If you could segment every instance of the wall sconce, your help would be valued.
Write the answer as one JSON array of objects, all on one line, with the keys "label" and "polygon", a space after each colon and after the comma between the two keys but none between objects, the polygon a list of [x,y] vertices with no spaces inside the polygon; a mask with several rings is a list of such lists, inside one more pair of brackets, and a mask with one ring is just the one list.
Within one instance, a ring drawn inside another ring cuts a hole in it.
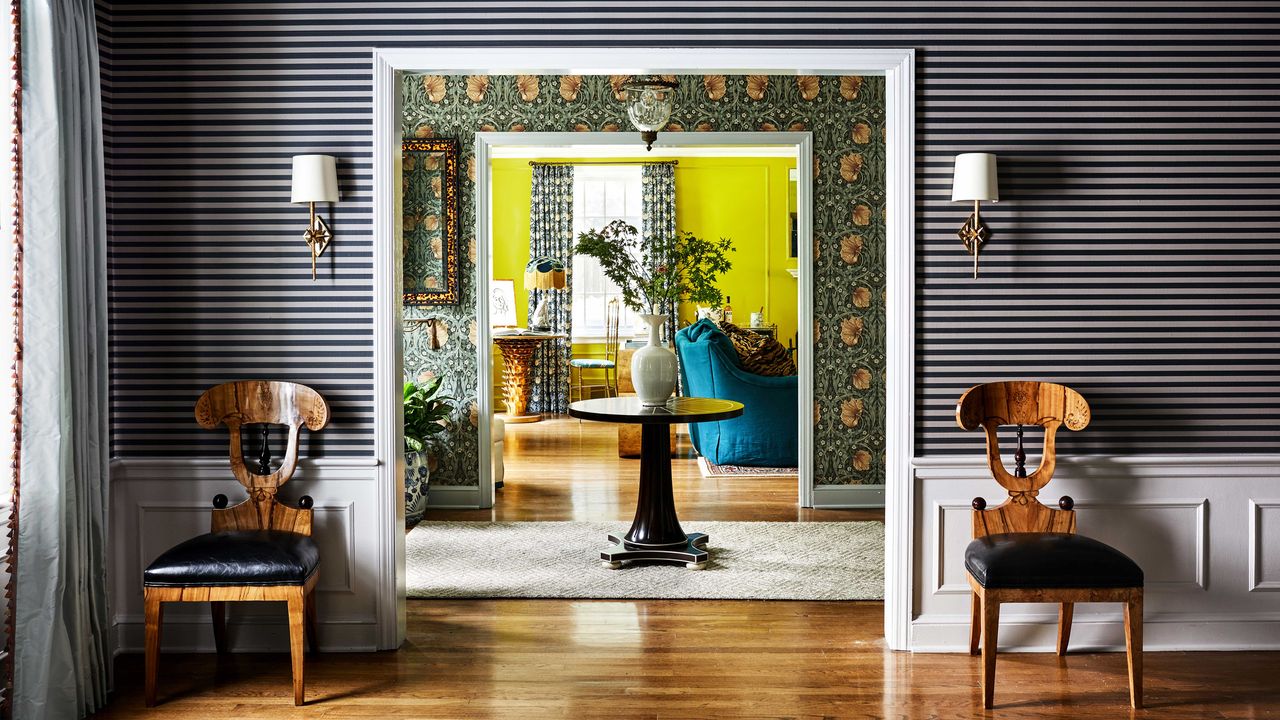
[{"label": "wall sconce", "polygon": [[312,280],[316,280],[316,261],[328,246],[333,237],[332,233],[323,219],[315,213],[315,203],[320,202],[336,203],[338,199],[335,158],[328,155],[299,155],[293,157],[292,188],[291,203],[308,203],[310,207],[310,221],[303,237],[311,252]]},{"label": "wall sconce", "polygon": [[980,248],[990,238],[990,232],[981,219],[979,205],[983,200],[995,202],[999,200],[996,155],[989,153],[965,153],[955,156],[952,202],[973,201],[974,211],[957,232],[966,250],[974,256],[973,277],[977,279]]},{"label": "wall sconce", "polygon": [[[567,286],[567,269],[563,261],[549,256],[539,256],[531,259],[526,266],[524,280],[526,290],[564,290]],[[528,322],[529,328],[537,330],[550,330],[552,326],[548,298],[545,294],[540,299]]]},{"label": "wall sconce", "polygon": [[651,151],[653,142],[657,139],[657,132],[667,125],[673,107],[675,92],[679,85],[677,81],[651,75],[636,78],[622,84],[621,88],[627,93],[626,99],[628,116],[646,143],[646,150]]}]

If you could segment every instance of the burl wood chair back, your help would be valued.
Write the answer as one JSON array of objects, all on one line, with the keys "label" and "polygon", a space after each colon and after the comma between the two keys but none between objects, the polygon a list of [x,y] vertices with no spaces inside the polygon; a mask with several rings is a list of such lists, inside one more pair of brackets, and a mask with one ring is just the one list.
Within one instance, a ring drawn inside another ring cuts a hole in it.
[{"label": "burl wood chair back", "polygon": [[[288,481],[296,470],[300,429],[304,425],[312,432],[325,428],[330,418],[329,407],[321,395],[309,387],[295,383],[274,381],[241,381],[222,384],[207,390],[198,400],[195,411],[197,422],[206,429],[215,429],[220,423],[229,429],[229,457],[233,474],[249,493],[248,499],[232,507],[214,507],[210,530],[283,530],[311,535],[311,508],[293,508],[276,501],[277,489]],[[242,449],[242,426],[260,424],[282,425],[288,427],[287,446],[279,468],[268,474],[260,474],[244,460]]]},{"label": "burl wood chair back", "polygon": [[[1066,655],[1075,602],[1124,602],[1131,706],[1142,707],[1142,624],[1143,578],[1141,569],[1130,558],[1103,543],[1077,534],[1073,499],[1063,495],[1056,509],[1042,504],[1037,496],[1053,477],[1056,465],[1056,433],[1062,426],[1077,432],[1090,424],[1090,406],[1078,392],[1060,384],[1030,381],[1005,381],[974,386],[960,397],[956,411],[957,423],[965,430],[983,429],[986,437],[987,463],[992,476],[1008,492],[1008,500],[988,510],[982,497],[973,499],[973,540],[965,550],[965,564],[972,592],[970,653],[983,655],[983,707],[993,707],[1000,604],[1050,601],[1060,605],[1057,652]],[[1040,466],[1028,474],[1023,439],[1024,426],[1038,426],[1045,430]],[[1014,471],[1010,474],[1001,459],[998,430],[1009,425],[1018,427]]]},{"label": "burl wood chair back", "polygon": [[[1008,381],[978,385],[965,392],[958,401],[956,412],[957,422],[965,430],[982,429],[986,434],[987,462],[992,475],[1009,494],[1008,501],[988,510],[981,498],[974,501],[974,538],[998,533],[1019,532],[1052,532],[1075,533],[1076,525],[1072,499],[1068,497],[1061,498],[1058,509],[1047,506],[1037,500],[1040,490],[1052,479],[1056,466],[1056,432],[1063,426],[1077,432],[1090,423],[1090,408],[1084,398],[1072,388],[1053,383],[1029,381]],[[1028,475],[1025,465],[1026,455],[1023,445],[1023,426],[1037,425],[1045,430],[1040,465]],[[998,435],[999,427],[1018,426],[1014,473],[1008,472],[1002,460]]]}]

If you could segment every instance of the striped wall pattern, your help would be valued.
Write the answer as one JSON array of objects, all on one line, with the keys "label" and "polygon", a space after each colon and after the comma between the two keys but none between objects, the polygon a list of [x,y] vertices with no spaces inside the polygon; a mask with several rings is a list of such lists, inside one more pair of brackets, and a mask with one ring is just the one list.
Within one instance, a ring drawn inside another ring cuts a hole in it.
[{"label": "striped wall pattern", "polygon": [[[109,3],[101,12],[111,31],[103,44],[109,157],[115,453],[121,455],[224,452],[219,440],[196,430],[189,411],[201,388],[241,377],[293,377],[312,384],[333,400],[335,421],[313,454],[371,454],[370,48],[427,45],[655,45],[917,47],[918,454],[974,452],[980,441],[953,428],[952,403],[969,383],[1012,377],[1051,379],[1075,385],[1094,403],[1094,426],[1061,442],[1062,453],[1276,452],[1280,414],[1280,288],[1280,120],[1280,9],[1275,2],[917,2],[819,3],[738,1],[590,7],[574,2],[304,2]],[[337,239],[314,284],[300,237],[306,211],[287,204],[289,156],[308,151],[338,155],[343,197],[332,213]],[[951,157],[968,150],[995,151],[1002,157],[1002,201],[984,212],[995,234],[976,282],[953,234],[968,209],[948,202]]]}]

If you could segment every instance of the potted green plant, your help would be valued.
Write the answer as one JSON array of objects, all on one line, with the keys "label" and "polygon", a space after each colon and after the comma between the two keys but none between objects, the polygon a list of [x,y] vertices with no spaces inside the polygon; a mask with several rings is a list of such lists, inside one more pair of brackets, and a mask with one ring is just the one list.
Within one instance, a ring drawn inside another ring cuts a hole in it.
[{"label": "potted green plant", "polygon": [[404,383],[403,396],[405,477],[404,481],[406,525],[418,523],[425,513],[430,474],[438,462],[447,427],[445,423],[454,409],[452,397],[440,394],[443,378],[435,376],[422,385],[411,381]]},{"label": "potted green plant", "polygon": [[640,314],[649,327],[649,342],[632,355],[632,380],[641,403],[647,406],[663,406],[674,390],[676,383],[676,363],[674,354],[660,343],[659,329],[668,321],[667,312],[675,312],[681,302],[719,305],[723,297],[716,285],[719,275],[732,268],[726,255],[734,249],[730,239],[706,240],[687,231],[641,239],[637,228],[617,219],[599,230],[593,229],[580,233],[574,252],[597,258],[604,274],[620,288],[625,304]]}]

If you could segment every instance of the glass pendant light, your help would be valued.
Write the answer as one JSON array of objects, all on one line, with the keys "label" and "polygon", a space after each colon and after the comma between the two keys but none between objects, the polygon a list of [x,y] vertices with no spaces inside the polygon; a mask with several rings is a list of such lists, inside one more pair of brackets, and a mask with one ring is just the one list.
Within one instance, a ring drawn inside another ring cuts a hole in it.
[{"label": "glass pendant light", "polygon": [[636,129],[641,132],[641,137],[646,143],[646,149],[651,151],[652,143],[657,139],[657,131],[665,127],[670,117],[678,83],[674,80],[666,80],[658,76],[651,75],[637,77],[622,84],[622,88],[627,94],[626,98],[628,115]]}]

